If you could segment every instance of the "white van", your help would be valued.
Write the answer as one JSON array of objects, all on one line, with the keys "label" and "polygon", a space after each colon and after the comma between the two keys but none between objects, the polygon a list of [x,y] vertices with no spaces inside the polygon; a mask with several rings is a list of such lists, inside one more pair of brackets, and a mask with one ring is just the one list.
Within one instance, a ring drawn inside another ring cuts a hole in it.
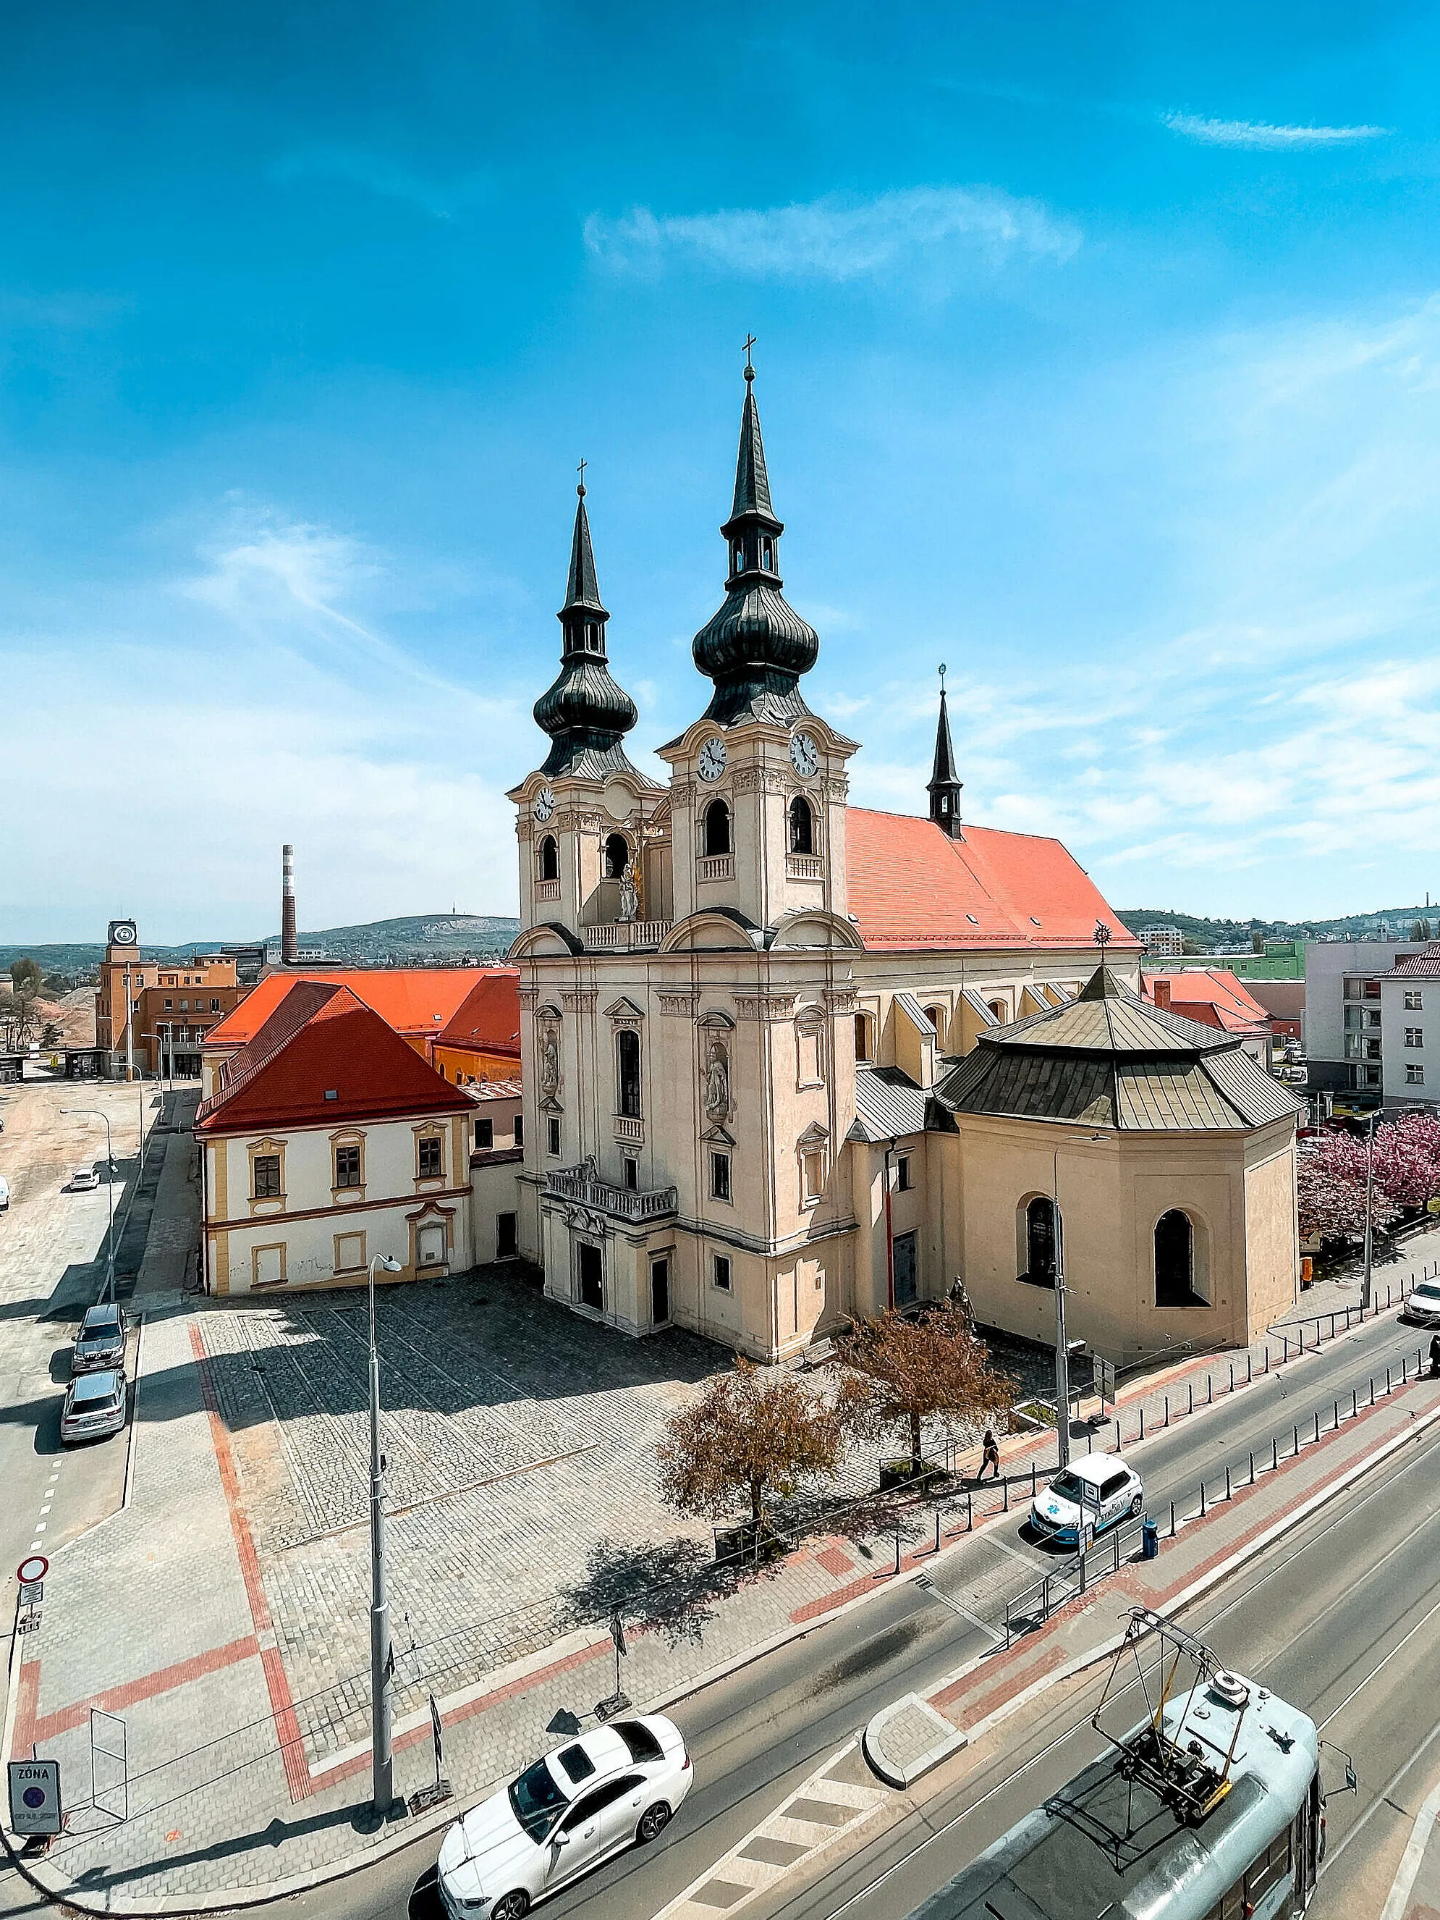
[{"label": "white van", "polygon": [[10,1195],[8,1185],[4,1177],[0,1175],[0,1212],[8,1211],[10,1200]]}]

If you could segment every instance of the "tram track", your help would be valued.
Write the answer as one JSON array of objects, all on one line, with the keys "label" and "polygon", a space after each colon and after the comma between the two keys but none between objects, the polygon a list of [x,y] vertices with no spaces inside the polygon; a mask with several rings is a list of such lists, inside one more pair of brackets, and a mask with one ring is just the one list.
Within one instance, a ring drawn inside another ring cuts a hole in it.
[{"label": "tram track", "polygon": [[[1356,1599],[1408,1553],[1422,1564],[1420,1579],[1429,1597],[1430,1530],[1440,1517],[1440,1487],[1428,1503],[1411,1502],[1412,1475],[1433,1463],[1440,1444],[1439,1429],[1423,1437],[1416,1451],[1381,1481],[1348,1498],[1341,1512],[1327,1511],[1300,1541],[1279,1546],[1276,1561],[1194,1622],[1191,1629],[1205,1640],[1288,1574],[1293,1580],[1309,1572],[1316,1548],[1334,1544],[1348,1526],[1378,1519],[1401,1529],[1401,1537],[1365,1562],[1360,1583],[1351,1582],[1322,1608],[1306,1613],[1304,1632],[1349,1610],[1369,1611],[1375,1603]],[[1029,1732],[1043,1743],[962,1807],[937,1822],[936,1809],[917,1807],[910,1817],[909,1844],[857,1888],[833,1886],[847,1871],[843,1866],[777,1904],[757,1906],[756,1913],[806,1915],[808,1920],[835,1920],[860,1913],[882,1888],[893,1890],[883,1910],[887,1920],[917,1905],[922,1894],[898,1896],[896,1885],[916,1876],[911,1869],[976,1816],[1022,1797],[1016,1792],[1067,1747],[1093,1732],[1088,1711],[1078,1714],[1066,1703],[1067,1724],[1052,1732],[1045,1727],[1043,1714]],[[1264,1679],[1326,1727],[1344,1713],[1440,1613],[1440,1603],[1434,1603],[1400,1640],[1385,1651],[1322,1720],[1318,1712],[1327,1691],[1354,1670],[1357,1658],[1373,1653],[1395,1630],[1394,1620],[1372,1633],[1335,1672],[1327,1672],[1317,1686],[1297,1687],[1292,1680],[1281,1686],[1272,1672],[1295,1649],[1292,1631],[1286,1649],[1264,1652],[1258,1660],[1226,1648],[1226,1657],[1255,1679]],[[1332,1858],[1338,1860],[1351,1839],[1386,1802],[1395,1785],[1440,1735],[1438,1725],[1385,1786],[1374,1792],[1362,1817],[1350,1823]],[[926,1871],[924,1893],[943,1882],[963,1861]],[[1001,1824],[1000,1832],[1041,1796],[1032,1792]],[[1206,1595],[1176,1612],[1178,1618],[1205,1608]],[[1065,1766],[1066,1779],[1093,1755],[1088,1752]],[[1138,1689],[1138,1678],[1117,1689],[1112,1701]],[[970,1858],[995,1836],[987,1831],[968,1854]],[[1256,1622],[1257,1637],[1268,1638],[1270,1622]],[[1384,1511],[1391,1503],[1404,1508],[1401,1516]],[[913,1837],[916,1823],[926,1829],[922,1838]],[[1440,1630],[1436,1630],[1436,1651],[1440,1654]]]}]

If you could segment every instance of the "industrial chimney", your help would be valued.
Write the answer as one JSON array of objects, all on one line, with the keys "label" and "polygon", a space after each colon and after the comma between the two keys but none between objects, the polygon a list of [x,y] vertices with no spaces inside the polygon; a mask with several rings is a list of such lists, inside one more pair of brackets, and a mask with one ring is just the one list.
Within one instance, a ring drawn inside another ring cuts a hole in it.
[{"label": "industrial chimney", "polygon": [[294,882],[293,848],[289,843],[282,846],[282,906],[281,959],[282,965],[298,965],[298,939]]}]

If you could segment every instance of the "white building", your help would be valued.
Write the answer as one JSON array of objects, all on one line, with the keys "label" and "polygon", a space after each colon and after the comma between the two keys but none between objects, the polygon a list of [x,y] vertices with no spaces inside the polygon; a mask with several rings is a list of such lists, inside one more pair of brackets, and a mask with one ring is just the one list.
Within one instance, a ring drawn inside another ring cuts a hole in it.
[{"label": "white building", "polygon": [[[1306,942],[1304,1035],[1310,1086],[1323,1090],[1360,1092],[1398,1102],[1438,1097],[1433,1068],[1428,1081],[1415,1081],[1405,1069],[1426,1063],[1416,1057],[1423,1049],[1405,1046],[1405,1028],[1414,1026],[1403,1001],[1406,992],[1425,994],[1423,979],[1387,987],[1388,976],[1400,980],[1399,968],[1421,956],[1427,956],[1439,943],[1328,940]],[[1423,1085],[1432,1089],[1423,1095],[1416,1090]]]},{"label": "white building", "polygon": [[1384,1094],[1387,1103],[1440,1102],[1440,941],[1431,941],[1415,955],[1398,961],[1394,969],[1379,978],[1381,1052]]},{"label": "white building", "polygon": [[1139,937],[1143,942],[1147,956],[1166,958],[1182,958],[1184,951],[1184,936],[1180,929],[1172,925],[1153,925],[1139,930]]}]

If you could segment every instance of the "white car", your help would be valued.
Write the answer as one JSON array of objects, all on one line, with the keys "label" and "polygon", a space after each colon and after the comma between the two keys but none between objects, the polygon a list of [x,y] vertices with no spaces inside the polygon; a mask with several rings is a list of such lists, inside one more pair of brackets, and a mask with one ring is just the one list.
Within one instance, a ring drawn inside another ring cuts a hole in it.
[{"label": "white car", "polygon": [[1415,1324],[1428,1327],[1440,1326],[1440,1281],[1419,1282],[1412,1290],[1407,1298],[1401,1313],[1401,1318]]},{"label": "white car", "polygon": [[88,1191],[98,1189],[100,1182],[99,1172],[92,1166],[75,1169],[72,1173],[70,1184],[72,1191]]},{"label": "white car", "polygon": [[656,1839],[685,1798],[694,1776],[680,1729],[661,1715],[616,1720],[586,1734],[533,1764],[505,1789],[478,1805],[448,1831],[439,1853],[438,1880],[444,1907],[455,1920],[521,1920],[529,1909],[624,1848]]},{"label": "white car", "polygon": [[1077,1457],[1033,1500],[1030,1517],[1033,1530],[1043,1538],[1078,1546],[1082,1529],[1094,1535],[1129,1517],[1137,1517],[1144,1508],[1144,1490],[1140,1476],[1115,1453],[1099,1452]]}]

